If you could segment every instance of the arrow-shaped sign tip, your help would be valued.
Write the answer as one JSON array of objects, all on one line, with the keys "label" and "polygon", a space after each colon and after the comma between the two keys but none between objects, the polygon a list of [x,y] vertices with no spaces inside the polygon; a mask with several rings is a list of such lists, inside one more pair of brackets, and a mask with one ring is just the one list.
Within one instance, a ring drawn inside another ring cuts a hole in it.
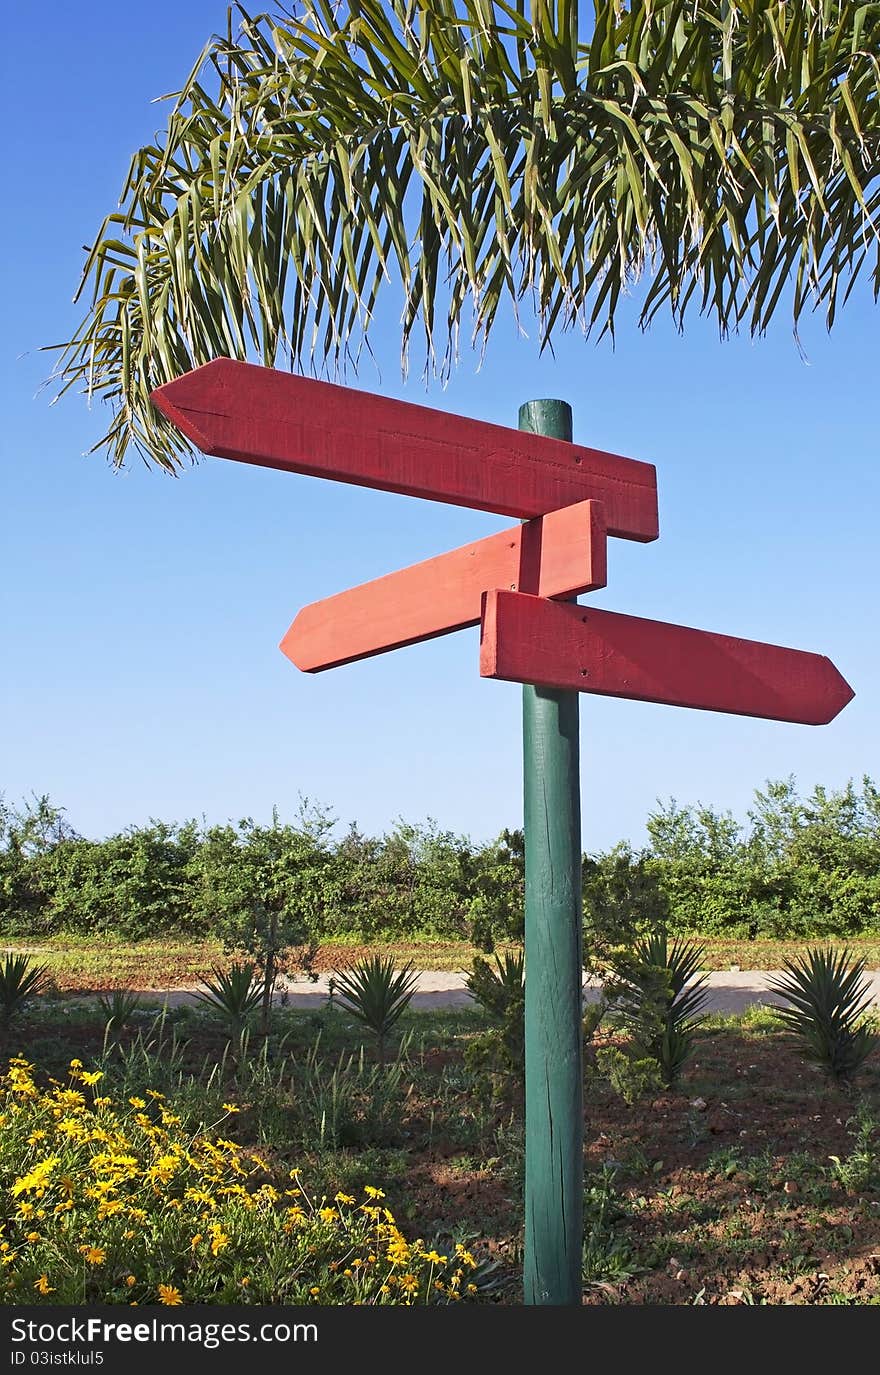
[{"label": "arrow-shaped sign tip", "polygon": [[204,453],[211,453],[212,441],[204,427],[200,415],[212,413],[201,401],[197,408],[192,405],[194,394],[200,397],[206,388],[212,390],[218,385],[222,385],[227,371],[220,365],[234,360],[217,359],[152,391],[151,400],[153,406],[193,444]]},{"label": "arrow-shaped sign tip", "polygon": [[825,656],[822,656],[826,665],[827,703],[828,715],[816,724],[826,724],[835,719],[856,695],[854,690],[840,672],[832,661]]}]

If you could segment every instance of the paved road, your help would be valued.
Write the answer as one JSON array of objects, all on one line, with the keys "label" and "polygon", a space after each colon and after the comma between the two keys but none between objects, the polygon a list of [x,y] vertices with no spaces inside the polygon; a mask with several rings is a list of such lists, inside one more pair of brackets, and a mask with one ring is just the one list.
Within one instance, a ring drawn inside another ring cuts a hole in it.
[{"label": "paved road", "polygon": [[[768,991],[768,985],[779,976],[779,971],[747,971],[715,971],[709,975],[707,1011],[739,1014],[752,1004],[778,1004],[782,1001]],[[418,975],[417,990],[412,1001],[412,1008],[425,1010],[441,1008],[469,1007],[473,1001],[465,986],[465,975],[456,972],[422,971]],[[316,983],[300,980],[285,980],[283,994],[287,1006],[303,1009],[317,1010],[327,1003],[329,976],[322,976]],[[191,1001],[192,990],[177,989],[172,991],[154,990],[153,996],[166,997],[170,1005]],[[866,973],[874,1005],[880,1006],[880,969]],[[586,983],[584,991],[586,1001],[597,1001],[598,986]]]}]

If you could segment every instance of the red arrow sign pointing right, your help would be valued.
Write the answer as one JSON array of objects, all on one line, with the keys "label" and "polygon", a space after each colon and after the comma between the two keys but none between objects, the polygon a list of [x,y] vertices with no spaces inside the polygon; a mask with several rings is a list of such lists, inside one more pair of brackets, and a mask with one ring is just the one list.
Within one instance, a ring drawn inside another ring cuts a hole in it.
[{"label": "red arrow sign pointing right", "polygon": [[487,592],[482,617],[480,672],[485,677],[524,682],[559,690],[571,690],[812,725],[827,724],[854,696],[853,690],[826,656],[502,590]]}]

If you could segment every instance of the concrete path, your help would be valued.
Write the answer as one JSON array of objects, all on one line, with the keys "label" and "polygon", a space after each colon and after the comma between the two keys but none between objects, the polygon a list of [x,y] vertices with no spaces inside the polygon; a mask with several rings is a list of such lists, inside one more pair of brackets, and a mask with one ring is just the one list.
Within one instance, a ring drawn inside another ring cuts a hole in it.
[{"label": "concrete path", "polygon": [[[768,991],[768,985],[781,975],[778,971],[749,971],[714,971],[709,975],[707,1011],[739,1014],[752,1004],[780,1005],[781,1000]],[[466,1008],[472,1005],[472,999],[465,986],[465,976],[459,972],[419,971],[417,989],[411,1004],[414,1010]],[[304,980],[284,979],[281,999],[287,1006],[307,1010],[317,1010],[325,1005],[328,997],[329,976],[324,975],[314,983]],[[172,1006],[192,1001],[193,989],[182,988],[173,990],[151,990],[144,995],[166,1000]],[[873,1004],[880,1007],[880,969],[866,972]],[[584,991],[585,1001],[592,1002],[598,1000],[599,990],[598,985],[585,981]]]}]

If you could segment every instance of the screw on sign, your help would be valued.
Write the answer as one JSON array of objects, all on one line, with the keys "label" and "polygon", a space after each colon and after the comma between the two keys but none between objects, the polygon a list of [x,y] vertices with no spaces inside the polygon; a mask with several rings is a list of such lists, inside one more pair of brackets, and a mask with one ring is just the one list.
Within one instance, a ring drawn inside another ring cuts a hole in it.
[{"label": "screw on sign", "polygon": [[605,585],[607,535],[647,542],[658,536],[656,474],[651,465],[571,443],[571,409],[560,401],[535,401],[522,406],[515,430],[223,358],[154,391],[153,403],[199,450],[216,456],[519,517],[524,524],[304,607],[285,635],[280,648],[302,670],[316,672],[480,623],[480,674],[523,683],[526,868],[526,1127],[524,1295],[526,1304],[581,1303],[583,1136],[581,1040],[581,932],[578,701],[583,692],[808,724],[827,724],[854,695],[831,661],[821,655],[579,606],[572,598]]}]

